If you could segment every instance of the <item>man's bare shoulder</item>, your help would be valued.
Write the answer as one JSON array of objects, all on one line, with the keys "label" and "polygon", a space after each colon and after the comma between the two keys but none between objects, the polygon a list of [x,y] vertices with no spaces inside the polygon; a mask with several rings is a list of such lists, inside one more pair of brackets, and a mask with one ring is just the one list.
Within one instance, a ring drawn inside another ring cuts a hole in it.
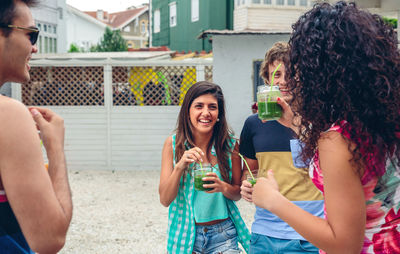
[{"label": "man's bare shoulder", "polygon": [[0,128],[7,127],[11,125],[20,123],[26,121],[33,121],[31,117],[30,113],[26,106],[20,102],[14,99],[4,96],[0,96]]}]

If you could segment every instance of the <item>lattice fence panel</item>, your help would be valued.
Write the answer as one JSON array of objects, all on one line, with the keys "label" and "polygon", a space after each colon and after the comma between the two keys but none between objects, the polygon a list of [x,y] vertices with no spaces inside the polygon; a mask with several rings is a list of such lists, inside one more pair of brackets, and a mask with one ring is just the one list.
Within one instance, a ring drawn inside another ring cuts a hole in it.
[{"label": "lattice fence panel", "polygon": [[212,82],[213,82],[213,67],[211,66],[205,66],[205,81]]},{"label": "lattice fence panel", "polygon": [[156,66],[154,67],[113,67],[112,71],[113,97],[113,105],[118,106],[134,105],[141,106],[172,105],[181,105],[184,97],[187,91],[196,81],[196,70],[195,66]]},{"label": "lattice fence panel", "polygon": [[33,67],[30,71],[31,79],[29,83],[22,85],[22,100],[25,105],[48,106],[95,106],[104,105],[104,71],[103,67]]}]

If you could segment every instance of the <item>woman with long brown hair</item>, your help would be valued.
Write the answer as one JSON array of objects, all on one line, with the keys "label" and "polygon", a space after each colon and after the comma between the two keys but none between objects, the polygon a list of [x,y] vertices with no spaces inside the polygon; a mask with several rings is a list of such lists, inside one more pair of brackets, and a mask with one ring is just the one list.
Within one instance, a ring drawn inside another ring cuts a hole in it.
[{"label": "woman with long brown hair", "polygon": [[[238,147],[231,131],[228,126],[225,115],[225,103],[221,88],[217,85],[203,81],[195,84],[187,91],[179,114],[176,133],[166,139],[163,149],[159,190],[160,202],[169,209],[168,242],[167,251],[171,253],[239,253],[238,242],[246,249],[248,249],[249,233],[234,202],[240,199],[241,171],[240,159],[237,153]],[[202,181],[208,181],[208,184],[202,184],[206,191],[196,190],[194,186],[194,169],[196,165],[203,165],[207,163],[211,164],[213,172],[207,174]]]}]

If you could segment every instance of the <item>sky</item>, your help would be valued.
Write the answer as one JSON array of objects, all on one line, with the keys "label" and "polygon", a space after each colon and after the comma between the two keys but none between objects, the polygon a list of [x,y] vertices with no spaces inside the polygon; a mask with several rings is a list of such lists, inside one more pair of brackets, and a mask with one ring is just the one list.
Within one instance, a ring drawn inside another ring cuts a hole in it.
[{"label": "sky", "polygon": [[149,0],[66,0],[66,3],[82,11],[96,11],[97,9],[101,9],[105,11],[112,12],[116,12],[125,10],[126,8],[135,5],[133,6],[138,6],[142,4],[143,3],[149,3]]}]

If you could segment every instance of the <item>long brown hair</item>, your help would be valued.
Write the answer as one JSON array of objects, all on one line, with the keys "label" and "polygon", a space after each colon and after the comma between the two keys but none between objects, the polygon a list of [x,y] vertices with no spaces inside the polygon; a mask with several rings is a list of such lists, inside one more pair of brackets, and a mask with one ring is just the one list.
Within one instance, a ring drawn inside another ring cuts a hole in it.
[{"label": "long brown hair", "polygon": [[218,117],[219,119],[214,126],[212,137],[206,152],[207,157],[213,144],[214,144],[220,172],[224,181],[230,183],[229,176],[230,167],[229,164],[229,157],[233,149],[232,139],[229,137],[234,134],[227,124],[225,113],[225,102],[222,90],[218,85],[205,81],[194,83],[189,89],[186,94],[179,113],[176,131],[176,140],[175,161],[179,161],[183,155],[184,151],[195,146],[193,138],[193,127],[189,118],[189,111],[193,101],[200,96],[207,94],[210,94],[217,99],[218,109]]}]

